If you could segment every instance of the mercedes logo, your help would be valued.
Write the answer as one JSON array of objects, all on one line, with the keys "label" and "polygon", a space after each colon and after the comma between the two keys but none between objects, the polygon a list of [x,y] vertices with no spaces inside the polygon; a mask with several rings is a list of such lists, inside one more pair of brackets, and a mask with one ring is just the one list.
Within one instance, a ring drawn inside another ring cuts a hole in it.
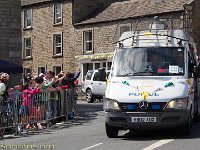
[{"label": "mercedes logo", "polygon": [[140,109],[145,110],[148,108],[148,104],[147,101],[143,101],[139,102],[139,107]]}]

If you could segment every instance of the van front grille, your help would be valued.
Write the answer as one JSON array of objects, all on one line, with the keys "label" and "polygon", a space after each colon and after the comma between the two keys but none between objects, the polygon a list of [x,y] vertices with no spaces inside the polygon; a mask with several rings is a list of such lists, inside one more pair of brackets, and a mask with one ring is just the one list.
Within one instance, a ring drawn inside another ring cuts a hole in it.
[{"label": "van front grille", "polygon": [[167,103],[165,102],[151,102],[153,103],[148,103],[148,107],[146,109],[142,109],[139,107],[139,103],[119,103],[119,105],[121,108],[123,112],[135,112],[139,111],[137,112],[144,111],[163,111],[163,109]]}]

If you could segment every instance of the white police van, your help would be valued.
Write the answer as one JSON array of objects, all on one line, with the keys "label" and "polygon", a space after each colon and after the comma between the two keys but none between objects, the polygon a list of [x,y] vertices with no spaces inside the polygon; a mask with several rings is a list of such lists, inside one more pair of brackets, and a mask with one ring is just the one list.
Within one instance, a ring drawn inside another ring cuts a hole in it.
[{"label": "white police van", "polygon": [[[182,132],[186,134],[190,133],[193,118],[199,116],[199,101],[197,80],[200,74],[200,70],[197,63],[195,43],[193,41],[186,33],[181,30],[166,30],[162,24],[157,24],[156,27],[160,27],[149,31],[140,31],[132,32],[132,31],[123,33],[118,42],[115,51],[104,99],[104,110],[106,114],[105,124],[107,136],[110,138],[117,137],[119,130],[124,129],[137,130],[158,129],[173,128],[178,127]],[[158,58],[155,65],[154,58]],[[105,76],[105,72],[98,76]],[[154,57],[154,55],[158,55],[158,57]],[[177,56],[183,56],[178,58]]]}]

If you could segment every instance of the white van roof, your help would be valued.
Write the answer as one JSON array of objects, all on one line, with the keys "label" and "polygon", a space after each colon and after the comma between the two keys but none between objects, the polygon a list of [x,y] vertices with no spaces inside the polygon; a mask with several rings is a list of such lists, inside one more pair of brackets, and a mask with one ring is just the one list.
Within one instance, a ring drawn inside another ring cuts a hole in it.
[{"label": "white van roof", "polygon": [[183,31],[181,30],[170,30],[172,31],[164,30],[148,30],[146,31],[137,31],[134,33],[133,31],[125,32],[122,35],[119,40],[118,46],[120,46],[119,42],[120,43],[123,44],[123,47],[145,47],[149,46],[164,47],[180,47],[178,43],[179,43],[180,40],[182,40],[183,44],[187,42],[187,43],[189,42],[193,44],[193,41],[191,37]]}]

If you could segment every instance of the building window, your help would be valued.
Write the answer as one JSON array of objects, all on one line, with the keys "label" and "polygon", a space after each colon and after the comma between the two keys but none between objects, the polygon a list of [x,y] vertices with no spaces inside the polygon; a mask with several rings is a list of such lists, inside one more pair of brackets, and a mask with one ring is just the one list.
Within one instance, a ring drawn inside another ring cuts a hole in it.
[{"label": "building window", "polygon": [[57,75],[62,71],[61,66],[54,66],[53,69],[53,73],[54,71],[55,75]]},{"label": "building window", "polygon": [[98,77],[98,72],[95,72],[94,76],[93,77],[93,81],[99,81],[99,77],[98,79],[99,75]]},{"label": "building window", "polygon": [[31,73],[31,69],[29,68],[24,68],[23,70],[24,76],[27,76],[28,73],[32,74]]},{"label": "building window", "polygon": [[32,26],[32,9],[28,9],[24,10],[24,28],[31,28]]},{"label": "building window", "polygon": [[107,62],[107,70],[111,70],[112,62]]},{"label": "building window", "polygon": [[32,56],[32,42],[31,37],[27,38],[24,38],[24,58],[31,58]]},{"label": "building window", "polygon": [[106,62],[103,62],[103,68],[106,68]]},{"label": "building window", "polygon": [[131,29],[130,25],[122,25],[120,26],[119,27],[119,31],[120,37],[124,32],[128,31],[132,30]]},{"label": "building window", "polygon": [[85,44],[83,44],[84,48],[83,47],[84,51],[85,52],[89,52],[93,51],[93,41],[92,30],[88,31],[84,31],[83,34],[83,41],[84,39],[83,43]]},{"label": "building window", "polygon": [[99,69],[100,67],[100,63],[95,63],[95,69]]},{"label": "building window", "polygon": [[46,67],[38,67],[38,77],[40,73],[43,73],[43,75],[46,70]]},{"label": "building window", "polygon": [[60,55],[58,56],[62,55],[62,34],[54,34],[53,37],[53,55]]},{"label": "building window", "polygon": [[62,4],[60,3],[56,3],[54,6],[54,24],[57,24],[62,23]]}]

